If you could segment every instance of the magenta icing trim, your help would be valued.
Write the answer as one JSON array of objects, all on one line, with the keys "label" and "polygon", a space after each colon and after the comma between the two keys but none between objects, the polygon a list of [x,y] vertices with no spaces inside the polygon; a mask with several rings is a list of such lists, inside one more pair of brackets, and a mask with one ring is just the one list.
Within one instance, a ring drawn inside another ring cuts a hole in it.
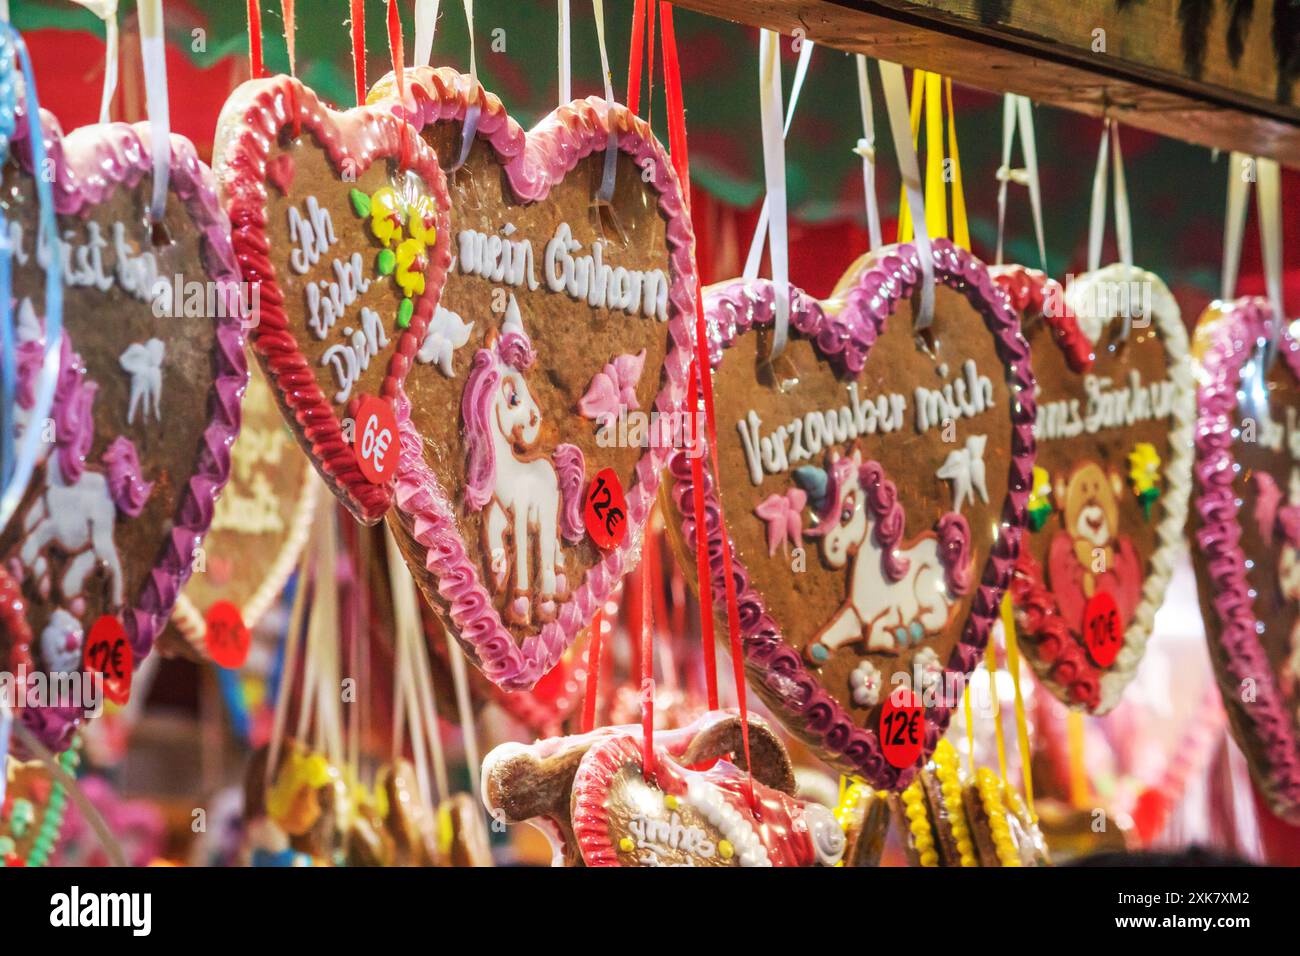
[{"label": "magenta icing trim", "polygon": [[[618,149],[632,158],[638,169],[650,170],[670,252],[669,347],[664,364],[665,383],[654,404],[661,413],[677,412],[684,400],[692,341],[690,321],[694,314],[695,282],[692,227],[670,159],[646,123],[622,106],[591,97],[558,108],[527,133],[510,117],[499,99],[454,70],[423,67],[405,72],[407,95],[404,104],[391,97],[383,101],[419,130],[443,120],[463,124],[472,102],[480,111],[475,135],[493,148],[516,198],[523,202],[541,201],[584,158],[609,147],[613,128]],[[455,523],[454,509],[422,455],[422,442],[411,421],[409,402],[403,397],[396,402],[402,444],[395,493],[399,522],[424,551],[423,562],[437,592],[448,605],[453,631],[492,681],[507,690],[527,690],[549,671],[602,605],[612,589],[639,559],[642,528],[650,513],[670,448],[650,447],[637,463],[634,480],[625,492],[631,533],[591,568],[552,621],[519,643],[502,624]],[[393,90],[391,75],[377,84],[370,101]]]},{"label": "magenta icing trim", "polygon": [[[966,624],[945,668],[947,673],[962,677],[978,665],[1019,552],[1035,453],[1033,375],[1016,311],[978,258],[941,238],[933,243],[935,280],[963,294],[982,316],[1005,366],[1010,392],[1012,433],[1008,493],[1002,509],[1003,532],[993,544],[988,561],[979,578]],[[781,719],[840,765],[857,773],[873,786],[893,790],[908,785],[916,766],[899,771],[884,759],[875,730],[857,726],[851,714],[826,691],[768,613],[762,596],[753,587],[732,543],[732,562],[746,664],[751,680],[761,683],[776,701]],[[922,279],[917,250],[909,244],[882,249],[860,270],[839,314],[828,314],[821,303],[796,288],[790,288],[790,327],[813,343],[819,354],[841,369],[857,375],[864,367],[871,348],[900,300],[911,297]],[[775,288],[769,280],[730,283],[705,292],[705,310],[709,323],[711,363],[716,367],[740,335],[774,322]],[[690,459],[679,451],[670,460],[674,500],[687,546],[693,550],[697,542]],[[715,606],[725,606],[719,509],[713,477],[704,471],[707,529]],[[951,710],[941,705],[928,709],[923,764],[947,728]],[[950,528],[941,539],[949,548],[954,534]]]},{"label": "magenta icing trim", "polygon": [[[1260,745],[1270,773],[1266,785],[1291,811],[1300,806],[1300,742],[1258,635],[1258,624],[1241,545],[1240,503],[1232,486],[1238,467],[1232,450],[1234,421],[1238,412],[1237,392],[1242,368],[1261,338],[1272,334],[1272,313],[1266,299],[1251,297],[1224,304],[1221,317],[1203,330],[1208,346],[1200,357],[1197,394],[1196,463],[1197,494],[1194,505],[1202,523],[1195,538],[1208,559],[1206,564],[1213,586],[1213,605],[1220,627],[1217,638],[1211,630],[1209,640],[1220,645],[1226,657],[1225,670],[1238,685],[1248,678],[1255,682],[1256,700],[1248,706],[1238,708]],[[1280,354],[1293,375],[1300,381],[1300,344],[1285,330],[1278,345]]]},{"label": "magenta icing trim", "polygon": [[[230,475],[230,451],[240,426],[242,397],[248,378],[238,308],[231,307],[216,322],[216,349],[213,355],[214,379],[209,398],[210,424],[205,428],[194,472],[179,497],[173,528],[133,604],[129,600],[123,623],[133,648],[136,667],[148,655],[192,569],[192,555],[210,525],[217,497]],[[108,123],[81,128],[65,136],[55,116],[43,110],[41,117],[47,157],[54,171],[53,195],[58,215],[76,216],[107,200],[118,188],[134,189],[152,169],[150,124]],[[220,206],[213,174],[187,139],[173,133],[170,138],[170,189],[180,199],[204,238],[200,245],[208,276],[224,285],[230,305],[236,303],[240,277],[231,246],[229,221]],[[65,750],[80,719],[80,708],[27,708],[22,715],[25,724],[51,749]],[[14,153],[25,172],[32,173],[27,117],[20,104],[13,143]]]}]

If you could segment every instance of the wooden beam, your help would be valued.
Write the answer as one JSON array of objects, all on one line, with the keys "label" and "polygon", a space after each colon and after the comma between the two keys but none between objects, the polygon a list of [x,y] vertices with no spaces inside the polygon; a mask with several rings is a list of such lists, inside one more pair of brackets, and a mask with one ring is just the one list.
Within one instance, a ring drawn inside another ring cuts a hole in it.
[{"label": "wooden beam", "polygon": [[1183,0],[672,0],[680,6],[744,24],[805,36],[819,44],[948,74],[957,82],[991,91],[1021,93],[1039,102],[1098,116],[1108,115],[1125,124],[1201,145],[1271,157],[1300,169],[1300,106],[1296,102],[1300,76],[1300,3],[1289,9],[1267,2],[1228,4]]}]

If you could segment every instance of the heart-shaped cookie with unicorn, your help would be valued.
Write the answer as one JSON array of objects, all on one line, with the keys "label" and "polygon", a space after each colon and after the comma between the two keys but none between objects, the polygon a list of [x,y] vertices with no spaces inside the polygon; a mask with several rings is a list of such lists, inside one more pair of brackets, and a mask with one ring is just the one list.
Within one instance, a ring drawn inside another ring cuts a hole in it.
[{"label": "heart-shaped cookie with unicorn", "polygon": [[1185,545],[1183,535],[1191,484],[1194,395],[1186,333],[1177,304],[1163,282],[1151,273],[1118,264],[1078,277],[1065,290],[1039,272],[1014,266],[993,270],[1020,313],[1037,380],[1036,466],[1028,510],[1029,524],[1011,587],[1026,656],[1051,692],[1069,705],[1101,715],[1112,708],[1135,673],[1175,563]]},{"label": "heart-shaped cookie with unicorn", "polygon": [[149,125],[104,124],[62,135],[53,116],[42,116],[65,267],[64,326],[52,419],[31,419],[45,336],[43,246],[37,249],[37,203],[26,117],[21,113],[0,199],[12,249],[18,369],[16,430],[43,430],[37,470],[14,516],[0,534],[0,561],[21,589],[31,644],[0,632],[0,657],[14,673],[27,672],[23,719],[49,747],[65,748],[79,719],[97,707],[95,681],[72,681],[75,674],[103,672],[107,692],[123,696],[132,668],[148,654],[192,568],[230,468],[230,449],[239,429],[241,399],[247,379],[241,325],[243,302],[226,219],[218,204],[213,176],[186,139],[171,136],[169,188],[163,220],[150,224],[153,158]]},{"label": "heart-shaped cookie with unicorn", "polygon": [[437,153],[447,173],[455,260],[404,386],[409,401],[400,405],[401,450],[395,510],[389,519],[418,583],[450,631],[489,678],[507,690],[528,689],[554,666],[639,556],[642,535],[671,446],[690,436],[680,412],[686,382],[693,283],[692,232],[671,163],[647,125],[624,108],[590,98],[559,108],[526,133],[497,99],[455,71],[422,68],[405,73],[405,101],[399,100],[392,77],[379,83],[369,101],[401,113]]},{"label": "heart-shaped cookie with unicorn", "polygon": [[1300,344],[1289,329],[1282,330],[1272,363],[1257,345],[1274,335],[1273,311],[1264,299],[1247,298],[1214,304],[1200,317],[1192,345],[1197,378],[1196,487],[1192,510],[1193,559],[1211,656],[1234,735],[1248,759],[1251,772],[1275,813],[1300,824]]},{"label": "heart-shaped cookie with unicorn", "polygon": [[410,128],[386,110],[363,107],[333,112],[297,79],[282,76],[246,82],[229,97],[219,121],[214,150],[216,171],[232,227],[232,242],[245,280],[256,293],[250,337],[287,421],[329,486],[361,522],[375,524],[391,506],[399,453],[393,407],[428,326],[450,257],[446,184],[435,155]]},{"label": "heart-shaped cookie with unicorn", "polygon": [[[1018,551],[1033,456],[1033,377],[1015,311],[978,259],[942,239],[932,246],[935,295],[933,323],[918,335],[913,313],[923,270],[912,245],[890,247],[859,261],[824,303],[791,288],[788,346],[773,360],[769,359],[776,291],[768,280],[728,282],[706,291],[705,311],[717,334],[711,345],[718,413],[716,450],[746,664],[751,684],[786,726],[838,767],[886,790],[906,786],[919,755],[928,755],[946,727],[964,678],[980,658]],[[691,461],[681,452],[671,460],[672,499],[687,553],[693,553],[697,535]],[[715,609],[725,609],[718,499],[712,477],[705,473],[706,519]],[[905,684],[922,699],[925,727],[909,716],[882,742],[882,718],[895,689]]]},{"label": "heart-shaped cookie with unicorn", "polygon": [[787,867],[836,866],[843,857],[846,837],[830,808],[800,799],[756,781],[751,781],[747,774],[723,758],[707,770],[691,769],[677,763],[667,751],[655,747],[653,773],[647,773],[642,739],[631,735],[617,735],[594,744],[583,757],[573,781],[572,820],[576,840],[586,866],[619,867]]}]

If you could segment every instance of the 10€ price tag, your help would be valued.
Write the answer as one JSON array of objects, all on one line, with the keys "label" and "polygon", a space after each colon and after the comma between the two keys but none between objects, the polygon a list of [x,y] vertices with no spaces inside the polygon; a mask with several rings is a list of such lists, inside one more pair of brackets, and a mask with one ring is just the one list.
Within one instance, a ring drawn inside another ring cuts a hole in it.
[{"label": "10\u20ac price tag", "polygon": [[246,661],[251,643],[251,634],[243,621],[240,609],[229,601],[216,601],[209,609],[206,616],[205,647],[214,662],[227,669],[238,669]]},{"label": "10\u20ac price tag", "polygon": [[1116,601],[1108,591],[1099,591],[1085,604],[1083,629],[1085,642],[1090,657],[1101,668],[1109,667],[1114,661],[1122,645],[1122,627]]}]

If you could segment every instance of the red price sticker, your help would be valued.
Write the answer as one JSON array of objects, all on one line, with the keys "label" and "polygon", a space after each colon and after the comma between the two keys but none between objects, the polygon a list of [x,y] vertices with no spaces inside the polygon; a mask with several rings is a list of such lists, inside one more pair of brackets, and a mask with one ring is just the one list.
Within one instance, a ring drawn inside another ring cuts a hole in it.
[{"label": "red price sticker", "polygon": [[618,476],[612,468],[606,468],[598,472],[590,484],[585,495],[583,513],[586,530],[593,540],[601,549],[608,550],[619,545],[626,534],[627,521],[626,500]]},{"label": "red price sticker", "polygon": [[390,403],[379,398],[369,395],[361,397],[355,417],[353,442],[360,468],[365,478],[372,484],[383,484],[394,474],[398,455],[398,431],[394,412]]},{"label": "red price sticker", "polygon": [[133,651],[121,621],[116,616],[104,615],[95,621],[90,630],[83,649],[83,669],[89,673],[102,675],[105,695],[109,701],[123,706],[130,697],[133,669]]},{"label": "red price sticker", "polygon": [[1117,656],[1122,644],[1122,629],[1118,607],[1112,595],[1106,591],[1098,591],[1085,605],[1083,625],[1085,643],[1090,657],[1101,668],[1109,667]]},{"label": "red price sticker", "polygon": [[251,633],[243,622],[241,610],[230,601],[217,601],[209,608],[206,618],[205,646],[213,661],[223,668],[236,669],[242,666],[247,658],[251,642]]},{"label": "red price sticker", "polygon": [[879,734],[885,758],[895,768],[903,769],[913,766],[921,755],[925,739],[926,717],[919,695],[907,688],[900,686],[891,693],[881,710]]}]

